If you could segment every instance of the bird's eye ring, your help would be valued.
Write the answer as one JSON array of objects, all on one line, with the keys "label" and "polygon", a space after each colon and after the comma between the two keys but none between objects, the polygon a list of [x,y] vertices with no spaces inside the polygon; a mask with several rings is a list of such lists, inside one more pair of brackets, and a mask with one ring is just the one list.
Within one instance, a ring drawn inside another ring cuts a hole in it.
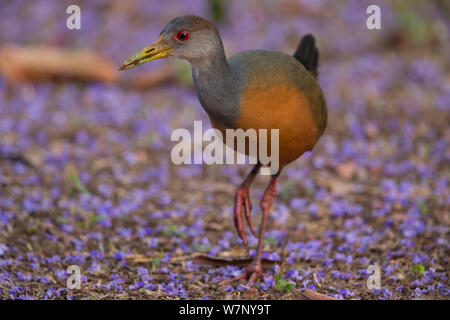
[{"label": "bird's eye ring", "polygon": [[186,41],[189,37],[189,32],[186,30],[181,30],[183,31],[179,31],[177,34],[176,33],[174,38],[181,41]]}]

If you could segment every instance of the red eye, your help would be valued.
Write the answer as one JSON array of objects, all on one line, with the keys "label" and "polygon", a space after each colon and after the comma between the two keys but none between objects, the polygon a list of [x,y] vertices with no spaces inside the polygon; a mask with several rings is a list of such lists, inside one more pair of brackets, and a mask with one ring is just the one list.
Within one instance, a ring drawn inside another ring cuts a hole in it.
[{"label": "red eye", "polygon": [[182,41],[186,41],[189,37],[189,32],[186,30],[181,30],[183,31],[179,31],[175,36],[176,39]]}]

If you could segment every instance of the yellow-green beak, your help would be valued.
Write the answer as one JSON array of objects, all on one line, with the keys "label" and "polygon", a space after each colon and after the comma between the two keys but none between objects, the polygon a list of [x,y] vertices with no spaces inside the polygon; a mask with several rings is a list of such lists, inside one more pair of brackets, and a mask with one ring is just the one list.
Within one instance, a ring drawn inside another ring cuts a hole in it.
[{"label": "yellow-green beak", "polygon": [[132,68],[142,64],[148,61],[169,57],[171,53],[172,48],[167,44],[163,42],[162,37],[161,37],[152,44],[146,47],[142,50],[126,60],[121,66],[118,70],[124,70]]}]

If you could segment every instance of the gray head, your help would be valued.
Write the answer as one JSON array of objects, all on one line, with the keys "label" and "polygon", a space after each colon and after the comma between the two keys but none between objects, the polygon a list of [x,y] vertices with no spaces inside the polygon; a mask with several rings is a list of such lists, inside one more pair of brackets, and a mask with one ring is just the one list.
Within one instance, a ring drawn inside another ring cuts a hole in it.
[{"label": "gray head", "polygon": [[169,22],[161,32],[158,40],[141,51],[128,59],[122,65],[120,70],[128,69],[152,60],[171,56],[187,60],[195,65],[207,60],[222,58],[224,55],[223,45],[217,30],[213,24],[204,18],[192,15],[186,15],[188,16],[178,17]]}]

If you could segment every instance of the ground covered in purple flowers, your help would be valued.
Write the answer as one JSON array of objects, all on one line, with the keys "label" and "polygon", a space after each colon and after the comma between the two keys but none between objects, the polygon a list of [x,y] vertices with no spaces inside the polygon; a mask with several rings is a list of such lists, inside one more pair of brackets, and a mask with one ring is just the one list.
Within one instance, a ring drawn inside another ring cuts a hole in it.
[{"label": "ground covered in purple flowers", "polygon": [[[191,261],[195,253],[224,258],[246,256],[232,224],[232,202],[235,188],[251,167],[247,166],[172,165],[170,158],[172,129],[193,127],[193,120],[208,121],[189,82],[189,71],[184,64],[169,60],[143,65],[148,71],[165,63],[178,63],[179,79],[142,92],[119,86],[83,83],[40,83],[11,86],[0,77],[0,299],[212,299],[237,298],[297,299],[304,288],[342,299],[449,299],[449,195],[450,121],[449,24],[443,8],[430,2],[382,1],[382,30],[369,31],[365,26],[367,2],[363,1],[228,1],[222,22],[218,24],[228,55],[255,48],[293,52],[302,34],[314,33],[321,51],[319,76],[329,107],[329,125],[316,149],[286,168],[279,181],[279,188],[265,240],[265,258],[278,262],[267,271],[277,278],[256,283],[251,289],[244,283],[221,286],[220,281],[239,275],[243,268],[235,266],[204,266]],[[192,13],[212,18],[209,2],[198,0],[179,5],[133,1],[81,1],[82,31],[65,30],[65,1],[8,2],[0,4],[0,42],[55,44],[71,47],[88,47],[111,57],[117,64],[157,38],[161,29],[172,17]],[[261,217],[258,204],[268,178],[259,176],[251,192],[254,226]],[[375,263],[381,267],[381,289],[367,289],[367,268]],[[68,265],[81,267],[81,289],[69,290],[66,285]],[[257,240],[249,235],[250,245],[254,248]],[[138,70],[120,76],[131,78]]]}]

